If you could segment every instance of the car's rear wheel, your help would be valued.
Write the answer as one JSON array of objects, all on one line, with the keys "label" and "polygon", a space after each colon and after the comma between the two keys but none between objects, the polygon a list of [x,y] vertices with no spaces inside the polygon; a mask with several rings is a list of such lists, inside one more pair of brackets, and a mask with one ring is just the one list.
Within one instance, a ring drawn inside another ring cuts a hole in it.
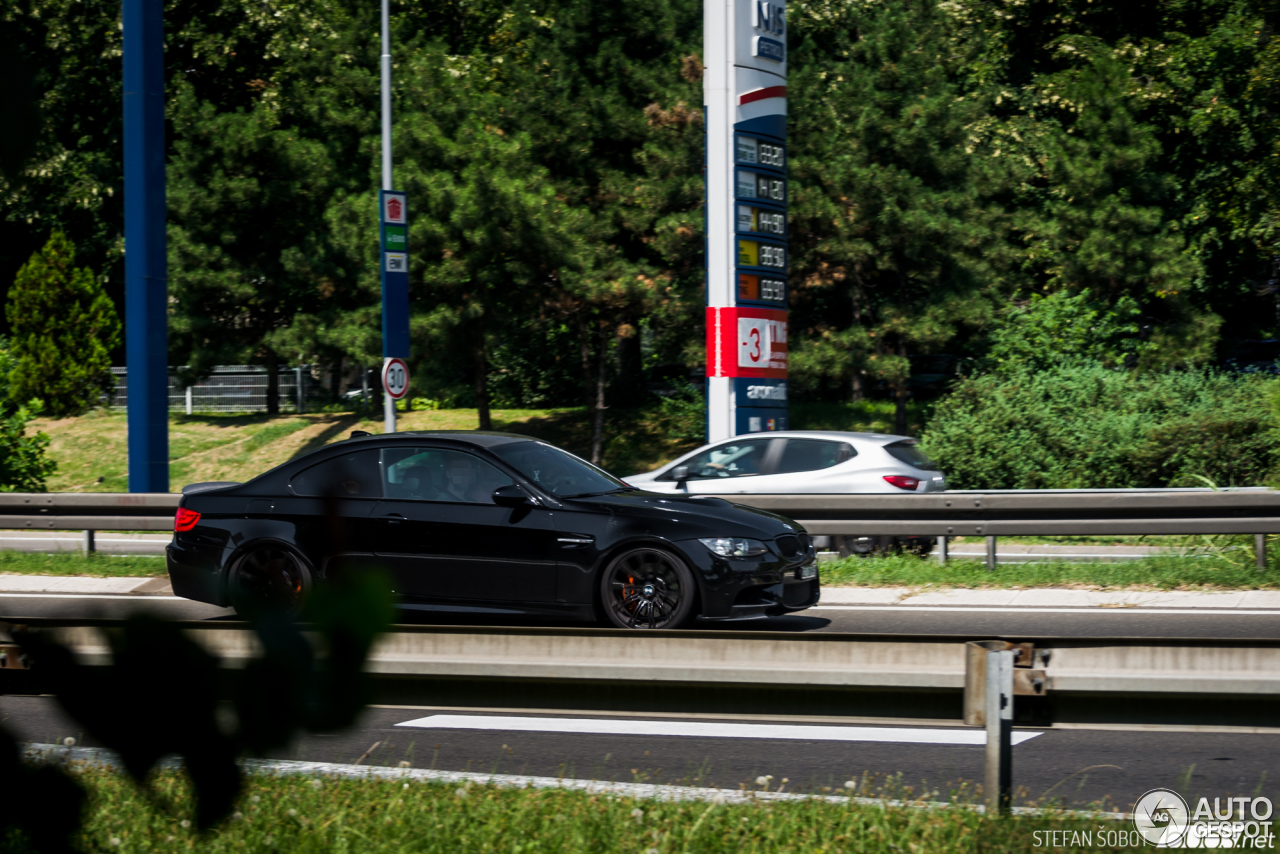
[{"label": "car's rear wheel", "polygon": [[861,557],[867,557],[875,555],[881,556],[895,554],[900,548],[895,537],[890,536],[845,536],[835,538],[839,556],[843,558],[854,556]]},{"label": "car's rear wheel", "polygon": [[670,552],[655,548],[642,547],[625,551],[612,560],[601,578],[601,598],[606,618],[616,627],[631,629],[674,629],[686,627],[694,618],[696,591],[693,575],[684,562]]},{"label": "car's rear wheel", "polygon": [[300,610],[311,587],[312,579],[308,568],[289,550],[275,545],[263,545],[251,549],[237,563],[230,577],[230,597],[232,606],[240,616],[249,617],[268,611],[296,614]]}]

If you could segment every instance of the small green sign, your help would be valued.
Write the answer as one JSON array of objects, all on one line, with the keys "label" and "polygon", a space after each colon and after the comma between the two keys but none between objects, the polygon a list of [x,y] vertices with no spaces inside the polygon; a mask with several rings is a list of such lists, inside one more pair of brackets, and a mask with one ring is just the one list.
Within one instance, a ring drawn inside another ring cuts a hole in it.
[{"label": "small green sign", "polygon": [[384,225],[384,251],[407,251],[407,228],[403,226]]}]

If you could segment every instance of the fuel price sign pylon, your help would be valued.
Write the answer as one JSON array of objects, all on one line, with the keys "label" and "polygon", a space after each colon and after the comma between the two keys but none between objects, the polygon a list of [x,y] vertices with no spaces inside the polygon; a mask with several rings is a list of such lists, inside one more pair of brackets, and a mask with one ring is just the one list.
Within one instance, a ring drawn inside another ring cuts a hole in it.
[{"label": "fuel price sign pylon", "polygon": [[707,136],[707,307],[706,311],[708,442],[748,433],[788,428],[788,359],[787,314],[788,296],[786,95],[787,63],[785,0],[708,0],[704,6],[705,68],[704,93]]}]

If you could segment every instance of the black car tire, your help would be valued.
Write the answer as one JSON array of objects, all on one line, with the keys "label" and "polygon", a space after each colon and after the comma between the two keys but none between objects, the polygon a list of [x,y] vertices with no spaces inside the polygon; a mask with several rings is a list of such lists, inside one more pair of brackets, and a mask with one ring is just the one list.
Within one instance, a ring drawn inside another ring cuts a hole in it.
[{"label": "black car tire", "polygon": [[310,571],[296,555],[284,547],[272,544],[265,544],[251,548],[237,561],[229,579],[229,597],[233,608],[241,617],[252,617],[266,610],[294,614],[300,611],[311,588],[312,578]]},{"label": "black car tire", "polygon": [[627,629],[683,629],[694,620],[697,591],[692,573],[680,558],[666,550],[652,547],[640,547],[626,550],[612,559],[601,577],[600,594],[605,618],[615,627]]},{"label": "black car tire", "polygon": [[841,558],[856,557],[868,557],[874,555],[882,555],[894,553],[895,549],[895,538],[890,536],[835,536],[833,541]]},{"label": "black car tire", "polygon": [[907,553],[920,558],[927,558],[932,552],[933,544],[929,539],[920,537],[914,537],[903,540],[903,550]]}]

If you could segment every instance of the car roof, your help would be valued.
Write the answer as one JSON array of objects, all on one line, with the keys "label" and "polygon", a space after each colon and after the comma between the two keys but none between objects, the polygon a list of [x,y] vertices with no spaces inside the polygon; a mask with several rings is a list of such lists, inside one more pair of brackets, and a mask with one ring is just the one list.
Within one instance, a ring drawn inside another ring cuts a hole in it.
[{"label": "car roof", "polygon": [[[898,435],[863,432],[816,430],[792,430],[788,431],[766,431],[743,434],[732,438],[739,440],[749,438],[797,438],[822,439],[844,441],[859,441],[870,444],[885,445],[900,441],[916,441],[913,437]],[[721,444],[717,442],[709,444]]]},{"label": "car roof", "polygon": [[400,439],[404,438],[462,440],[481,447],[494,447],[515,442],[538,441],[535,437],[518,434],[493,431],[442,430],[432,431],[407,431],[390,434],[385,433],[354,437],[343,441],[357,443],[373,440]]}]

